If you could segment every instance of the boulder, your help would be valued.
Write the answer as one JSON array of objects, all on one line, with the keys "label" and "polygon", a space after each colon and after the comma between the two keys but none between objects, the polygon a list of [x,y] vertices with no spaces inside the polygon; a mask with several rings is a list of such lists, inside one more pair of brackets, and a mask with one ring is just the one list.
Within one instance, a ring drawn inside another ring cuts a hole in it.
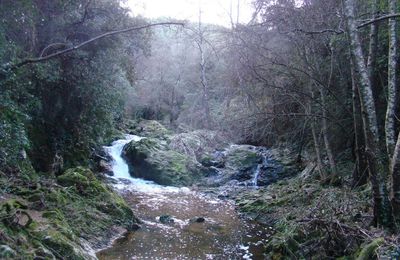
[{"label": "boulder", "polygon": [[99,171],[104,173],[110,176],[113,176],[113,173],[111,164],[105,160],[101,159],[103,160],[100,160],[98,165],[99,167]]},{"label": "boulder", "polygon": [[130,133],[133,134],[140,136],[147,137],[163,139],[166,139],[171,132],[167,129],[160,123],[154,120],[140,120],[139,122],[135,121],[130,121],[126,123]]},{"label": "boulder", "polygon": [[203,223],[205,222],[205,218],[203,217],[197,217],[190,219],[189,222],[192,223]]},{"label": "boulder", "polygon": [[226,140],[220,132],[208,130],[195,130],[197,131],[188,132],[175,135],[171,137],[169,145],[170,149],[171,149],[191,157],[199,161],[204,154],[210,153],[216,149],[227,145]]},{"label": "boulder", "polygon": [[123,154],[129,165],[132,176],[145,179],[150,180],[162,185],[181,186],[187,186],[193,184],[202,174],[200,166],[190,157],[170,149],[169,148],[165,141],[152,138],[146,138],[136,142],[132,141],[124,147]]},{"label": "boulder", "polygon": [[228,149],[226,157],[226,168],[231,170],[231,179],[240,181],[244,181],[252,179],[254,175],[256,169],[259,163],[261,163],[262,159],[261,155],[256,151],[255,152],[254,147],[246,145],[233,145]]},{"label": "boulder", "polygon": [[172,216],[168,215],[162,215],[159,217],[159,221],[164,224],[167,224],[174,223],[174,220]]}]

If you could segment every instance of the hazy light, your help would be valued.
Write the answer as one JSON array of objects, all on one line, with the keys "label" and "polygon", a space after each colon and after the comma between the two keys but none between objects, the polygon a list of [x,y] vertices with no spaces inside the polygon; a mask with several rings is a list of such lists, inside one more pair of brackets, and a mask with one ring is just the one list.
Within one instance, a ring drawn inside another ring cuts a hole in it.
[{"label": "hazy light", "polygon": [[199,6],[202,11],[202,22],[216,24],[227,26],[231,25],[231,16],[235,24],[238,18],[237,13],[237,6],[239,1],[240,12],[239,10],[239,23],[248,23],[251,19],[253,10],[251,6],[251,0],[127,0],[125,5],[132,9],[133,15],[141,15],[148,18],[166,17],[197,22],[199,14]]}]

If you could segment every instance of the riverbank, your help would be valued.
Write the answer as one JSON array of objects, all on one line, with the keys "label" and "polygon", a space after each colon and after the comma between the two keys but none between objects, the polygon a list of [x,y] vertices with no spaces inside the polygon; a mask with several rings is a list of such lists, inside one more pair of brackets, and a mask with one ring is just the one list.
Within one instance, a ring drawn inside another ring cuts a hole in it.
[{"label": "riverbank", "polygon": [[[395,236],[389,232],[372,226],[373,212],[370,195],[371,191],[369,185],[362,186],[355,190],[346,185],[336,187],[321,185],[317,174],[306,170],[293,178],[282,180],[267,187],[254,190],[243,190],[234,192],[231,196],[235,201],[239,211],[254,220],[273,227],[274,231],[267,243],[265,243],[265,250],[268,259],[307,259],[311,258],[322,259],[356,259],[360,260],[375,259],[398,259],[400,254],[399,247],[399,236]],[[351,180],[341,179],[346,182]]]},{"label": "riverbank", "polygon": [[65,170],[67,171],[57,177],[46,174],[31,172],[27,175],[18,175],[22,173],[9,177],[1,174],[0,185],[2,192],[0,198],[0,212],[1,216],[0,229],[0,259],[96,259],[95,251],[108,245],[117,233],[121,233],[134,227],[138,220],[123,199],[108,186],[102,183],[92,171],[82,167]]}]

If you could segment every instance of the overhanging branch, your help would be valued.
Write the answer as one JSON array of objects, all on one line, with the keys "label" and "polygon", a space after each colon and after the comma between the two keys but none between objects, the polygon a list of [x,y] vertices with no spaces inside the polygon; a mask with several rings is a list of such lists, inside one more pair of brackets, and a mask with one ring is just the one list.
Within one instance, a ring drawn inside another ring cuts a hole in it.
[{"label": "overhanging branch", "polygon": [[[165,22],[161,23],[157,23],[151,24],[135,27],[131,27],[119,30],[110,31],[99,35],[72,47],[58,51],[54,53],[48,55],[35,58],[29,58],[15,64],[8,64],[1,67],[11,70],[16,69],[28,64],[43,62],[59,56],[63,55],[81,48],[103,38],[118,34],[130,32],[144,29],[157,26],[162,26],[175,25],[184,26],[184,23],[174,22]],[[44,48],[44,50],[48,48],[48,46]]]},{"label": "overhanging branch", "polygon": [[365,22],[357,26],[358,29],[362,28],[369,25],[373,23],[379,22],[383,20],[387,20],[387,19],[400,17],[400,13],[394,13],[396,14],[391,14],[378,17]]}]

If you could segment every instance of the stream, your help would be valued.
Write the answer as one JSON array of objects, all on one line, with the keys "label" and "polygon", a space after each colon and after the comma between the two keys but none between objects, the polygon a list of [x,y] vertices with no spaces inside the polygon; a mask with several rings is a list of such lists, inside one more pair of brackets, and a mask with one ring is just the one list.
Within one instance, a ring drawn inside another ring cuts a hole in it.
[{"label": "stream", "polygon": [[128,166],[121,156],[124,145],[131,141],[139,141],[141,137],[129,135],[125,139],[116,141],[110,146],[105,148],[106,152],[112,157],[113,161],[112,165],[113,177],[116,181],[115,187],[126,200],[135,214],[142,222],[138,231],[128,232],[114,242],[112,246],[96,254],[100,260],[113,259],[264,259],[263,250],[263,244],[268,236],[269,229],[250,220],[242,218],[237,212],[232,201],[219,199],[214,195],[207,194],[190,187],[179,188],[175,187],[162,186],[150,181],[130,177]]}]

